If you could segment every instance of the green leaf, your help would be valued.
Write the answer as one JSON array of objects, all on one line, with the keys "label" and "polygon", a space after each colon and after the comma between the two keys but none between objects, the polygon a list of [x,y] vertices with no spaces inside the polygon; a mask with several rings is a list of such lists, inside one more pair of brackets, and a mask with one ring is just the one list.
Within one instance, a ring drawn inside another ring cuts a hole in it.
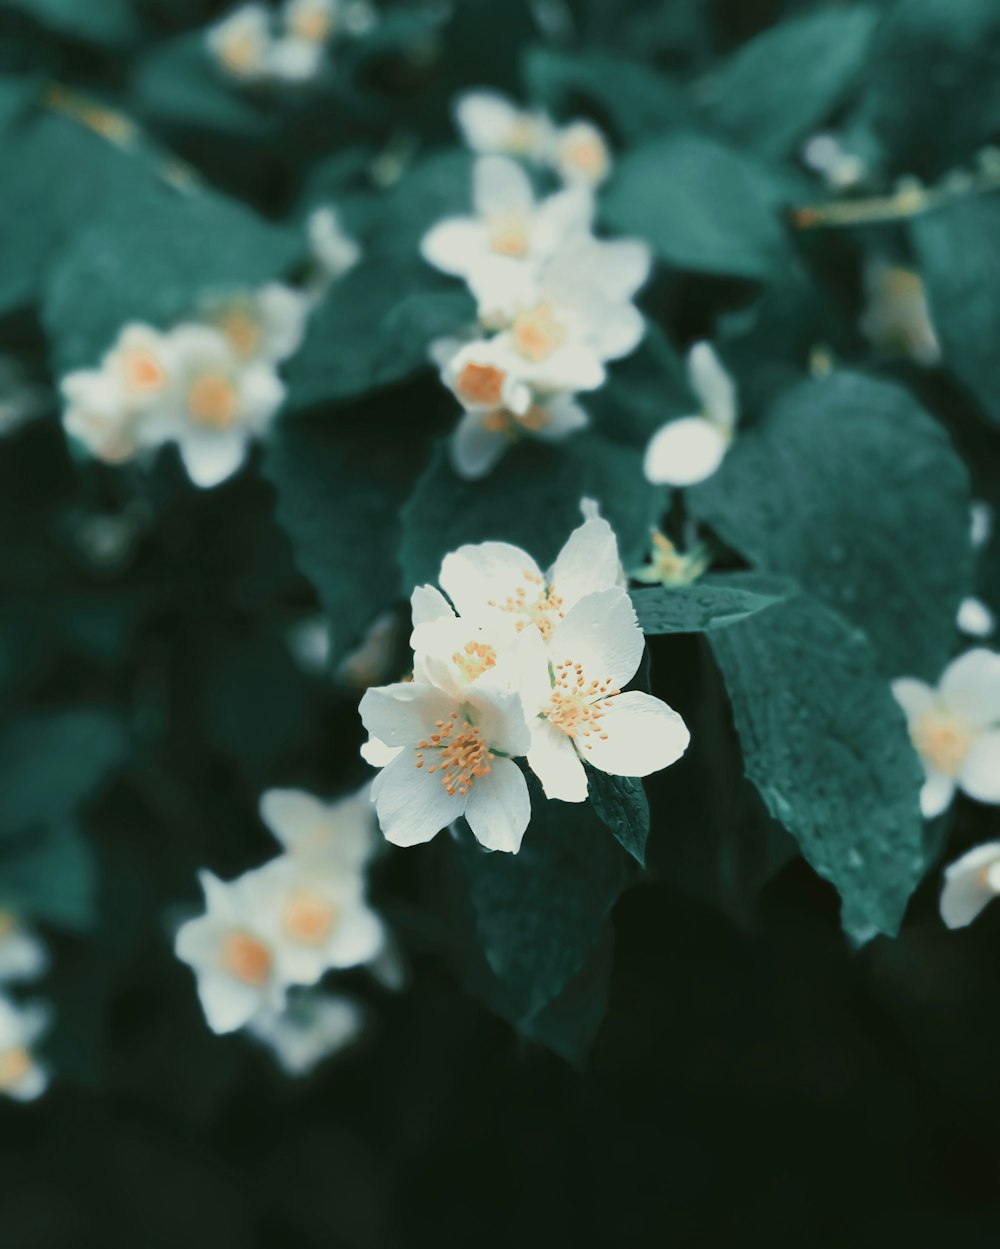
[{"label": "green leaf", "polygon": [[750,572],[706,574],[692,584],[631,590],[631,595],[640,625],[646,634],[697,633],[726,627],[787,599],[798,591],[795,583],[783,578]]},{"label": "green leaf", "polygon": [[922,772],[901,711],[876,667],[867,639],[814,598],[804,595],[708,637],[724,677],[744,755],[746,770],[772,815],[792,833],[808,861],[842,896],[844,930],[861,942],[877,932],[896,933],[908,900],[926,868],[919,800]]},{"label": "green leaf", "polygon": [[707,117],[738,145],[771,157],[784,157],[836,110],[857,81],[865,65],[879,14],[867,4],[847,8],[824,10],[782,22],[752,39],[724,62],[710,79]]},{"label": "green leaf", "polygon": [[71,929],[89,929],[96,923],[98,870],[95,858],[83,834],[72,822],[61,820],[50,825],[35,827],[18,838],[0,840],[0,906],[20,916]]},{"label": "green leaf", "polygon": [[739,434],[719,473],[687,495],[694,512],[760,570],[788,575],[868,632],[886,677],[908,674],[936,680],[952,650],[958,602],[971,591],[972,559],[968,535],[969,482],[967,472],[943,430],[908,392],[895,385],[846,371],[786,390],[760,425]]},{"label": "green leaf", "polygon": [[400,382],[429,367],[428,346],[435,338],[454,334],[476,320],[475,304],[470,295],[456,284],[443,285],[427,266],[403,265],[394,259],[376,259],[358,264],[334,284],[312,317],[305,342],[289,365],[289,411],[298,411],[345,399]]},{"label": "green leaf", "polygon": [[59,821],[75,813],[125,759],[129,745],[122,723],[116,715],[94,708],[23,716],[0,736],[0,838],[22,833],[34,827]]},{"label": "green leaf", "polygon": [[661,74],[631,59],[601,51],[572,53],[545,46],[530,48],[525,58],[523,72],[529,95],[549,113],[568,119],[580,100],[596,105],[624,139],[689,122],[691,111],[687,99],[679,87]]},{"label": "green leaf", "polygon": [[589,798],[598,816],[611,832],[619,843],[641,866],[645,865],[646,842],[649,834],[649,807],[641,778],[613,776],[593,768],[588,768]]},{"label": "green leaf", "polygon": [[955,200],[910,222],[910,235],[926,289],[932,321],[943,345],[945,363],[972,392],[991,421],[1000,424],[1000,356],[996,350],[1000,335],[1000,302],[996,296],[1000,277],[1000,201],[994,196],[972,196]]},{"label": "green leaf", "polygon": [[523,547],[544,567],[553,561],[571,532],[582,523],[580,503],[585,496],[595,498],[617,535],[622,559],[627,567],[639,562],[648,543],[649,532],[664,507],[665,492],[648,484],[641,471],[641,454],[592,432],[585,432],[555,446],[526,441],[516,446],[487,478],[473,483],[459,479],[451,468],[444,447],[439,447],[404,508],[401,555],[406,593],[415,585],[436,580],[443,557],[462,544],[501,539]]},{"label": "green leaf", "polygon": [[[366,249],[366,256],[391,256],[417,265],[421,238],[436,223],[449,216],[468,215],[472,208],[472,183],[473,155],[467,151],[455,149],[436,154],[412,166],[392,187],[373,199],[371,232]],[[433,268],[424,264],[425,273],[433,274]]]},{"label": "green leaf", "polygon": [[618,233],[638,235],[647,239],[661,259],[678,268],[701,273],[761,280],[787,260],[787,242],[778,216],[783,189],[763,168],[731,149],[694,131],[682,131],[644,144],[625,154],[617,164],[603,204],[606,222]]},{"label": "green leaf", "polygon": [[238,202],[201,190],[182,194],[166,191],[144,202],[140,212],[133,203],[118,204],[104,212],[98,223],[74,240],[48,286],[42,315],[62,370],[96,364],[123,324],[134,319],[161,325],[196,314],[199,301],[208,293],[251,289],[286,273],[303,254],[304,244],[297,235],[268,224]]},{"label": "green leaf", "polygon": [[2,0],[1,8],[19,10],[42,26],[62,35],[110,48],[118,48],[133,41],[139,35],[139,26],[132,4],[127,0],[102,0],[98,3],[81,3],[77,0]]}]

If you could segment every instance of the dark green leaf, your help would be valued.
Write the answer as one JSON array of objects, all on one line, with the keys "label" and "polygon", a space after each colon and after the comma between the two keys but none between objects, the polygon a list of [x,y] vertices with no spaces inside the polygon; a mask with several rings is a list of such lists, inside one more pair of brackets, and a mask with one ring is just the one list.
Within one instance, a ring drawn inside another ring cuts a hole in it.
[{"label": "dark green leaf", "polygon": [[619,843],[641,866],[645,866],[645,852],[649,829],[649,806],[641,778],[614,776],[588,767],[589,798],[597,814]]},{"label": "dark green leaf", "polygon": [[96,922],[97,886],[97,865],[90,847],[81,831],[72,822],[60,821],[52,824],[34,827],[19,837],[0,841],[0,906],[28,919],[35,919],[71,929],[88,929]]},{"label": "dark green leaf", "polygon": [[746,770],[772,814],[792,833],[814,870],[834,884],[842,897],[844,929],[856,940],[897,931],[908,900],[926,868],[918,796],[923,776],[902,715],[886,682],[876,670],[873,653],[865,637],[816,600],[806,594],[708,637],[722,671],[744,753]]},{"label": "dark green leaf", "polygon": [[796,592],[796,585],[788,579],[749,572],[707,574],[690,585],[662,586],[631,590],[631,596],[640,624],[646,634],[689,633],[708,631],[728,626],[787,599]]},{"label": "dark green leaf", "polygon": [[936,680],[952,649],[957,603],[971,590],[972,560],[968,535],[969,477],[943,429],[901,387],[840,371],[824,379],[806,382],[782,395],[761,425],[739,434],[719,473],[687,496],[696,513],[761,570],[790,576],[869,632],[885,676],[912,674]]},{"label": "dark green leaf", "polygon": [[0,8],[18,9],[41,25],[55,32],[86,42],[109,47],[119,47],[134,40],[140,31],[131,0],[101,0],[97,3],[81,3],[77,0],[4,0]]}]

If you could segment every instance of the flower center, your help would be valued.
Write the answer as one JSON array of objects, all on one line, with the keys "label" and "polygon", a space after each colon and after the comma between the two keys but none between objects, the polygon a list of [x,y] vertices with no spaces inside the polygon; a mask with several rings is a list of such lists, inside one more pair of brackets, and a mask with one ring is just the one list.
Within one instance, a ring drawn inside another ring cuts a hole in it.
[{"label": "flower center", "polygon": [[14,913],[6,910],[0,910],[0,938],[4,938],[11,935],[18,928],[18,922]]},{"label": "flower center", "polygon": [[205,374],[195,380],[188,389],[187,404],[191,418],[197,424],[214,430],[226,430],[234,424],[237,412],[237,397],[235,388],[230,380],[221,374]]},{"label": "flower center", "polygon": [[460,398],[471,404],[492,408],[499,408],[502,402],[501,398],[505,376],[505,372],[491,365],[480,365],[470,362],[463,369],[456,384],[456,390]]},{"label": "flower center", "polygon": [[550,637],[556,621],[563,618],[563,600],[552,588],[545,585],[541,577],[529,570],[524,570],[522,574],[528,584],[516,587],[514,595],[508,597],[502,604],[490,599],[487,605],[512,614],[523,615],[527,619],[517,622],[518,633],[531,622],[537,627],[546,641]]},{"label": "flower center", "polygon": [[243,307],[234,307],[225,312],[219,322],[219,327],[235,349],[243,357],[252,356],[259,348],[262,336],[259,321]]},{"label": "flower center", "polygon": [[538,145],[541,128],[537,119],[525,115],[514,122],[507,133],[505,148],[509,153],[526,155],[532,153]]},{"label": "flower center", "polygon": [[530,241],[525,219],[520,215],[505,218],[494,223],[490,237],[490,248],[496,254],[515,259],[521,259],[527,256],[530,249]]},{"label": "flower center", "polygon": [[972,736],[967,727],[955,717],[932,708],[925,713],[912,728],[911,735],[915,747],[922,757],[926,759],[939,771],[951,777],[956,776],[972,742]]},{"label": "flower center", "polygon": [[600,740],[607,740],[607,734],[601,730],[600,723],[611,699],[620,692],[613,687],[610,679],[586,681],[581,663],[568,660],[554,666],[553,673],[554,684],[549,706],[545,713],[547,720],[585,749],[591,749],[593,745],[584,739],[596,733]]},{"label": "flower center", "polygon": [[295,13],[290,22],[290,27],[293,34],[305,40],[316,43],[325,41],[330,35],[332,26],[329,14],[317,9]]},{"label": "flower center", "polygon": [[284,914],[285,928],[294,939],[305,944],[319,944],[327,939],[338,917],[338,908],[321,895],[304,889],[295,893],[289,901]]},{"label": "flower center", "polygon": [[606,148],[598,138],[588,136],[571,140],[564,149],[564,158],[567,164],[594,180],[599,180],[606,173],[608,161]]},{"label": "flower center", "polygon": [[148,394],[162,389],[166,379],[165,371],[157,358],[151,351],[144,349],[134,349],[124,352],[122,360],[122,374],[126,388],[133,393]]},{"label": "flower center", "polygon": [[563,342],[566,336],[565,328],[555,319],[550,303],[542,302],[532,309],[518,313],[513,322],[512,333],[516,350],[525,358],[535,362],[539,362],[549,357]]},{"label": "flower center", "polygon": [[421,769],[426,765],[425,751],[433,751],[435,760],[428,768],[428,774],[440,773],[440,780],[449,796],[466,795],[476,779],[489,774],[494,755],[483,738],[480,730],[467,720],[460,720],[459,711],[453,711],[448,721],[439,720],[434,723],[436,731],[417,744],[415,755],[416,768]]},{"label": "flower center", "polygon": [[244,30],[229,33],[220,46],[219,51],[221,59],[226,68],[235,73],[242,74],[254,69],[259,62],[263,50],[259,39],[254,32]]},{"label": "flower center", "polygon": [[13,1047],[0,1053],[0,1090],[8,1091],[13,1089],[22,1082],[32,1069],[33,1063],[31,1056],[25,1047]]},{"label": "flower center", "polygon": [[245,932],[234,931],[227,934],[223,941],[221,962],[224,970],[234,978],[246,984],[256,987],[262,985],[270,975],[272,964],[271,954],[265,944],[257,938]]},{"label": "flower center", "polygon": [[497,660],[496,651],[490,646],[479,642],[469,641],[461,651],[456,651],[452,657],[452,661],[459,669],[469,682],[474,681],[486,671],[496,665]]}]

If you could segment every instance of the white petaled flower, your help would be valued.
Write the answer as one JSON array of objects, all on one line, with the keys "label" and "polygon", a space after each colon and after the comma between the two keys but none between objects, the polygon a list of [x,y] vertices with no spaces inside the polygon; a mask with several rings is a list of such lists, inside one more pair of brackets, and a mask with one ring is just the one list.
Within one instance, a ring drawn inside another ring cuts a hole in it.
[{"label": "white petaled flower", "polygon": [[364,896],[364,878],[358,871],[330,856],[291,853],[278,857],[252,873],[257,929],[265,939],[273,959],[275,975],[285,984],[314,985],[327,970],[362,966],[379,956],[384,943],[384,930],[380,919],[368,906]]},{"label": "white petaled flower", "polygon": [[272,789],[265,791],[260,800],[260,818],[289,855],[303,861],[315,861],[336,867],[345,875],[361,881],[366,866],[378,848],[375,817],[372,807],[370,783],[350,795],[331,802],[321,800],[306,791],[298,789]]},{"label": "white petaled flower", "polygon": [[198,993],[209,1027],[217,1033],[228,1033],[243,1027],[254,1015],[282,1010],[287,988],[278,971],[277,953],[270,935],[264,929],[263,892],[259,874],[250,872],[227,884],[205,870],[199,874],[206,902],[205,914],[183,924],[177,932],[174,946],[177,957],[190,965],[196,974]]},{"label": "white petaled flower", "polygon": [[135,414],[127,408],[120,384],[103,370],[77,370],[61,378],[60,387],[63,400],[62,422],[66,433],[80,442],[95,457],[107,463],[116,464],[132,458],[138,450],[135,434]]},{"label": "white petaled flower", "polygon": [[650,482],[678,487],[690,486],[706,480],[716,472],[723,460],[733,439],[738,419],[738,400],[735,384],[709,343],[701,341],[692,347],[686,360],[690,385],[701,406],[699,414],[672,419],[654,435],[646,449],[643,471]]},{"label": "white petaled flower", "polygon": [[953,929],[968,926],[993,899],[1000,895],[1000,842],[993,842],[976,847],[951,864],[944,872],[944,883],[939,905],[942,918],[947,927]]},{"label": "white petaled flower", "polygon": [[519,697],[486,675],[458,695],[417,681],[369,689],[360,702],[360,715],[375,748],[367,757],[387,759],[371,788],[383,835],[396,845],[408,846],[427,841],[463,815],[479,842],[488,849],[517,852],[531,813],[525,778],[512,757],[526,754],[531,739]]},{"label": "white petaled flower", "polygon": [[262,434],[284,400],[284,387],[270,363],[256,359],[243,361],[222,332],[207,325],[188,323],[173,329],[167,337],[171,360],[170,386],[160,403],[145,413],[136,430],[141,446],[155,446],[167,441],[176,441],[189,476],[195,484],[204,487],[215,486],[238,470],[245,459],[249,440]]},{"label": "white petaled flower", "polygon": [[282,283],[272,282],[254,291],[206,300],[203,309],[204,319],[222,333],[238,356],[245,361],[257,359],[276,363],[286,360],[296,352],[302,343],[309,312],[309,302],[300,292]]},{"label": "white petaled flower", "polygon": [[924,766],[925,782],[921,792],[921,808],[926,819],[940,815],[950,804],[957,788],[982,803],[1000,803],[1000,654],[978,647],[955,659],[945,670],[936,689],[915,678],[900,678],[891,687],[907,718],[910,736]]},{"label": "white petaled flower", "polygon": [[709,552],[703,545],[697,545],[686,552],[679,550],[675,544],[661,532],[653,531],[652,536],[652,545],[649,564],[641,566],[630,573],[631,578],[643,584],[671,586],[691,584],[706,571],[710,562]]},{"label": "white petaled flower", "polygon": [[329,206],[321,206],[313,211],[308,218],[306,228],[311,249],[322,274],[321,286],[340,276],[354,266],[360,258],[361,252],[360,246],[344,232],[335,209]]},{"label": "white petaled flower", "polygon": [[49,965],[47,948],[42,940],[14,914],[8,911],[0,911],[0,983],[35,979],[45,974]]},{"label": "white petaled flower", "polygon": [[272,16],[267,6],[259,3],[249,3],[240,7],[209,29],[206,36],[209,48],[222,69],[232,76],[245,81],[252,81],[265,77],[272,40]]},{"label": "white petaled flower", "polygon": [[324,45],[333,35],[337,27],[340,5],[338,0],[286,0],[281,10],[281,19],[288,34],[297,39],[315,44]]},{"label": "white petaled flower", "polygon": [[969,596],[963,599],[960,603],[956,620],[959,630],[967,636],[978,638],[986,638],[993,634],[996,628],[996,619],[994,613],[983,601],[978,598]]},{"label": "white petaled flower", "polygon": [[838,136],[831,133],[821,133],[811,137],[802,150],[802,160],[808,167],[821,176],[831,190],[840,191],[850,189],[862,181],[866,175],[865,164],[861,157],[846,150]]},{"label": "white petaled flower", "polygon": [[101,368],[118,386],[124,403],[130,412],[139,413],[149,410],[161,401],[169,389],[171,368],[171,354],[168,336],[150,326],[140,323],[129,323],[121,330],[112,348],[102,359]]},{"label": "white petaled flower", "polygon": [[622,691],[638,670],[644,651],[644,638],[628,595],[617,587],[584,596],[554,627],[546,647],[538,633],[530,635],[536,646],[535,661],[520,664],[520,690],[526,711],[533,716],[531,748],[526,759],[549,797],[577,803],[587,798],[588,782],[583,762],[610,775],[641,777],[669,766],[682,756],[689,742],[689,732],[681,717],[665,703],[644,691]]},{"label": "white petaled flower", "polygon": [[932,323],[923,282],[916,271],[877,259],[866,265],[865,278],[867,301],[860,323],[861,332],[877,350],[888,356],[903,356],[926,368],[938,364],[941,358],[941,347]]},{"label": "white petaled flower", "polygon": [[357,1002],[344,995],[320,992],[302,992],[291,998],[284,1011],[279,1014],[256,1017],[248,1024],[248,1031],[271,1050],[284,1073],[293,1077],[306,1077],[322,1062],[346,1048],[358,1039],[364,1028],[364,1012]]},{"label": "white petaled flower", "polygon": [[20,1005],[0,995],[0,1094],[21,1102],[33,1101],[45,1092],[49,1083],[49,1075],[32,1050],[51,1025],[51,1013],[47,1006],[39,1003]]},{"label": "white petaled flower", "polygon": [[596,126],[589,122],[580,120],[571,123],[559,130],[554,137],[552,148],[552,164],[566,182],[595,187],[607,178],[611,170],[611,154],[606,138]]},{"label": "white petaled flower", "polygon": [[466,145],[479,154],[504,154],[542,161],[548,159],[552,144],[553,128],[551,121],[543,112],[524,110],[503,94],[487,90],[468,91],[457,98],[455,106],[456,122]]}]

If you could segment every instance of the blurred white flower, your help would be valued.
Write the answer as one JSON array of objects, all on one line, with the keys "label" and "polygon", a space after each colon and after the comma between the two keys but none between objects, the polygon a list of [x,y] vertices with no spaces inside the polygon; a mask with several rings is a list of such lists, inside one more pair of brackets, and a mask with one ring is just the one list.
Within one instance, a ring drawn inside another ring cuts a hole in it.
[{"label": "blurred white flower", "polygon": [[860,322],[860,330],[878,351],[888,356],[905,356],[923,367],[932,367],[941,360],[941,347],[930,318],[925,288],[919,274],[913,270],[874,258],[864,269],[867,300]]},{"label": "blurred white flower", "polygon": [[273,81],[289,85],[309,83],[316,79],[326,64],[326,58],[323,46],[310,40],[282,35],[271,42],[266,59],[266,71]]},{"label": "blurred white flower", "polygon": [[248,3],[237,8],[209,29],[206,38],[209,49],[222,69],[235,78],[248,82],[258,80],[266,76],[272,41],[272,16],[268,7],[261,3]]},{"label": "blurred white flower", "polygon": [[49,1083],[49,1073],[34,1054],[33,1048],[48,1029],[51,1021],[51,1013],[48,1007],[40,1003],[18,1004],[0,995],[0,1094],[21,1102],[33,1101],[45,1092]]},{"label": "blurred white flower", "polygon": [[973,500],[970,509],[970,540],[974,549],[978,550],[986,546],[992,537],[994,521],[993,511],[989,503],[982,500]]},{"label": "blurred white flower", "polygon": [[557,171],[567,183],[595,187],[607,178],[611,170],[611,156],[605,135],[589,121],[577,120],[559,130],[554,137],[552,151],[552,163]]},{"label": "blurred white flower", "polygon": [[311,674],[320,674],[325,672],[328,666],[331,652],[331,643],[329,627],[324,615],[318,613],[297,622],[286,630],[285,636],[288,647],[294,659],[303,670]]},{"label": "blurred white flower", "polygon": [[395,614],[391,611],[382,614],[372,622],[360,644],[341,661],[337,668],[337,679],[350,686],[364,689],[386,678],[390,672],[399,632]]},{"label": "blurred white flower", "polygon": [[30,927],[10,911],[0,911],[0,983],[35,979],[45,974],[50,964],[46,945]]},{"label": "blurred white flower", "polygon": [[969,596],[963,599],[960,604],[957,615],[957,624],[960,631],[968,636],[978,638],[986,638],[993,634],[996,628],[996,619],[994,613],[981,599]]},{"label": "blurred white flower", "polygon": [[203,319],[222,333],[238,356],[245,361],[256,359],[278,363],[292,356],[302,344],[309,312],[309,302],[302,293],[282,283],[272,282],[257,289],[206,301],[202,310]]},{"label": "blurred white flower", "polygon": [[302,41],[321,45],[327,42],[335,32],[339,16],[340,4],[339,0],[286,0],[281,9],[281,20],[288,35]]},{"label": "blurred white flower", "polygon": [[942,918],[947,927],[953,929],[968,926],[994,898],[1000,895],[1000,842],[992,842],[977,847],[962,856],[945,870],[944,883],[939,905]]},{"label": "blurred white flower", "polygon": [[311,248],[320,270],[320,279],[317,286],[322,290],[333,280],[352,268],[360,260],[361,251],[360,246],[344,232],[335,209],[329,206],[321,206],[313,211],[308,218],[306,228]]},{"label": "blurred white flower", "polygon": [[357,791],[339,800],[326,802],[301,789],[272,789],[265,791],[260,800],[260,818],[289,855],[306,863],[316,862],[336,869],[356,882],[363,882],[365,868],[379,847],[376,822],[371,800],[371,785],[366,784]]},{"label": "blurred white flower", "polygon": [[205,870],[199,876],[205,896],[205,914],[183,924],[177,932],[174,949],[178,958],[190,965],[196,974],[198,993],[209,1027],[217,1033],[227,1033],[242,1027],[257,1014],[277,1013],[283,1008],[287,987],[278,970],[277,952],[271,934],[265,931],[264,893],[270,902],[270,888],[263,889],[259,875],[252,871],[227,884]]},{"label": "blurred white flower", "polygon": [[354,1043],[362,1033],[364,1025],[364,1012],[356,1001],[342,994],[314,991],[295,993],[281,1013],[255,1017],[248,1025],[249,1033],[271,1050],[283,1071],[291,1077],[306,1077],[321,1063]]},{"label": "blurred white flower", "polygon": [[842,191],[852,188],[862,181],[866,175],[866,168],[863,160],[857,155],[845,150],[839,137],[831,133],[820,133],[811,137],[802,150],[802,159],[805,165],[821,176],[831,190]]},{"label": "blurred white flower", "polygon": [[554,129],[551,122],[544,113],[522,109],[506,96],[490,90],[473,90],[460,95],[455,104],[456,121],[465,143],[474,151],[481,154],[505,154],[543,161],[549,157]]},{"label": "blurred white flower", "polygon": [[936,689],[915,678],[900,678],[891,687],[907,718],[910,735],[924,768],[925,782],[921,792],[921,808],[926,819],[939,815],[949,806],[957,788],[982,803],[1000,803],[1000,654],[979,647],[963,654],[947,666]]},{"label": "blurred white flower", "polygon": [[661,532],[653,531],[649,563],[630,572],[631,579],[647,585],[688,585],[695,581],[709,567],[709,554],[704,546],[696,545],[684,553],[676,545]]},{"label": "blurred white flower", "polygon": [[699,414],[671,420],[654,435],[647,447],[644,464],[645,475],[650,482],[678,487],[691,486],[707,479],[717,471],[733,439],[738,418],[738,402],[735,384],[708,342],[699,342],[692,347],[686,360],[690,385],[702,406]]},{"label": "blurred white flower", "polygon": [[77,370],[65,376],[60,383],[63,405],[62,421],[66,433],[78,441],[96,458],[108,463],[121,463],[133,457],[138,449],[135,434],[135,413],[128,408],[120,384],[106,372],[97,370]]}]

